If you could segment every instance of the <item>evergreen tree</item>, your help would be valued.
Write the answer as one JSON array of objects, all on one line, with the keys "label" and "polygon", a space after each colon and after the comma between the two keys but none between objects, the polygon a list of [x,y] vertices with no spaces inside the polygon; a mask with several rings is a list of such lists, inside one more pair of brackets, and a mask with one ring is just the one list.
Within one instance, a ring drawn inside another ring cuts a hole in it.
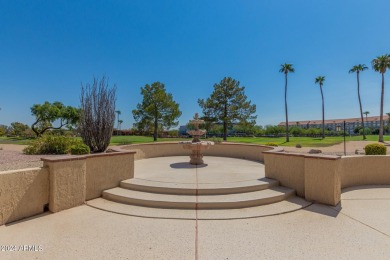
[{"label": "evergreen tree", "polygon": [[135,126],[141,126],[145,127],[145,126],[153,124],[154,140],[156,142],[159,128],[160,127],[170,128],[178,125],[178,121],[174,121],[182,114],[179,108],[179,104],[174,101],[172,94],[166,92],[164,84],[159,82],[155,82],[150,85],[146,83],[145,87],[141,87],[141,93],[143,97],[142,103],[137,103],[137,108],[132,111],[135,121],[136,121]]},{"label": "evergreen tree", "polygon": [[203,114],[207,116],[210,120],[223,124],[223,140],[227,140],[227,127],[239,122],[251,122],[254,126],[257,116],[253,115],[256,111],[256,105],[252,105],[250,100],[248,101],[244,91],[245,87],[240,87],[240,82],[230,77],[225,77],[220,83],[214,85],[214,91],[207,100],[199,99],[198,102],[203,111]]}]

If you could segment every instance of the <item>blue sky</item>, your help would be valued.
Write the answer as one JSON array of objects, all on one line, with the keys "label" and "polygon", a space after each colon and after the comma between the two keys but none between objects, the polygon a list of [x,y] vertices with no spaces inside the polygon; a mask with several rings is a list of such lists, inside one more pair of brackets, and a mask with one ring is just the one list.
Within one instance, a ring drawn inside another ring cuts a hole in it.
[{"label": "blue sky", "polygon": [[[370,70],[361,74],[361,93],[364,110],[370,111],[370,115],[379,115],[380,88],[381,80],[380,74],[371,70],[370,60],[379,55],[390,53],[389,15],[390,1],[382,0],[340,0],[218,1],[144,1],[12,1],[0,0],[0,124],[9,125],[13,120],[30,124],[34,121],[29,108],[36,103],[60,101],[67,105],[79,106],[80,83],[90,82],[94,76],[108,75],[111,83],[117,85],[117,109],[122,111],[123,128],[129,128],[134,121],[131,111],[141,99],[140,86],[157,81],[165,83],[167,90],[173,94],[183,113],[179,120],[183,125],[197,112],[201,112],[197,102],[197,98],[207,98],[213,90],[213,85],[228,75],[240,81],[246,88],[247,97],[257,106],[257,125],[276,124],[284,120],[284,77],[278,71],[281,63],[293,63],[297,72],[289,76],[289,120],[321,119],[321,99],[319,87],[313,83],[316,76],[323,75],[327,77],[324,84],[325,114],[327,119],[359,116],[355,76],[347,73],[354,64],[366,63]],[[386,75],[385,105],[384,112],[390,112],[390,76]]]}]

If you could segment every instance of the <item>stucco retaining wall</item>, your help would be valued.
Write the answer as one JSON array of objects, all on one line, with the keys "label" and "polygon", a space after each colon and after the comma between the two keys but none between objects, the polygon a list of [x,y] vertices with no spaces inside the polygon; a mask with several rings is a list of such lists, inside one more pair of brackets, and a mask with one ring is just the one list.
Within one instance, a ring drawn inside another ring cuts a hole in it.
[{"label": "stucco retaining wall", "polygon": [[116,149],[109,153],[94,154],[82,156],[67,156],[52,158],[43,158],[44,164],[50,168],[50,202],[49,207],[52,212],[56,212],[83,204],[87,200],[100,197],[103,190],[119,186],[120,181],[134,177],[134,152],[118,149]]},{"label": "stucco retaining wall", "polygon": [[339,171],[340,157],[325,157],[309,156],[305,156],[305,174],[304,172],[305,180],[305,200],[311,201],[318,202],[331,205],[335,205],[339,203],[341,199],[341,187],[340,182]]},{"label": "stucco retaining wall", "polygon": [[[254,144],[234,143],[219,143],[212,146],[207,150],[202,153],[206,156],[215,156],[235,158],[264,162],[263,151],[273,150],[273,147],[258,145]],[[190,151],[185,149],[177,142],[159,142],[161,143],[156,143],[138,144],[122,146],[121,149],[128,150],[136,152],[135,156],[135,160],[159,157],[176,156],[190,156]]]},{"label": "stucco retaining wall", "polygon": [[111,188],[118,186],[120,181],[134,177],[134,152],[117,149],[113,153],[96,154],[81,156],[66,156],[43,158],[44,163],[44,167],[0,172],[0,225],[42,213],[47,204],[51,212],[56,212],[83,204],[87,200],[101,196],[102,191]]},{"label": "stucco retaining wall", "polygon": [[283,153],[264,153],[265,171],[266,177],[278,180],[282,186],[294,188],[299,196],[304,197],[305,195],[305,180],[304,176],[305,170],[305,159],[303,155],[298,155],[294,156]]},{"label": "stucco retaining wall", "polygon": [[134,159],[135,160],[145,159],[159,157],[177,156],[181,156],[190,155],[190,151],[184,149],[180,149],[178,142],[162,142],[158,143],[137,144],[131,145],[121,146],[121,149],[135,152]]},{"label": "stucco retaining wall", "polygon": [[390,184],[390,156],[345,156],[315,155],[291,153],[286,153],[281,149],[277,148],[273,150],[264,152],[265,160],[265,175],[267,177],[279,180],[282,185],[295,189],[298,195],[308,200],[326,204],[335,205],[341,200],[341,189],[347,187],[365,185],[383,185]]},{"label": "stucco retaining wall", "polygon": [[0,172],[0,225],[21,219],[27,217],[33,216],[44,212],[45,205],[49,203],[49,172],[48,168],[29,168],[29,169],[6,171]]},{"label": "stucco retaining wall", "polygon": [[43,165],[49,168],[50,189],[49,198],[49,208],[51,212],[56,212],[84,204],[85,199],[86,189],[86,162],[85,158],[75,158],[73,159],[61,159],[45,160]]},{"label": "stucco retaining wall", "polygon": [[341,184],[341,188],[363,185],[381,185],[390,184],[390,156],[385,155],[383,156],[359,156],[343,157],[341,161],[340,170]]},{"label": "stucco retaining wall", "polygon": [[284,149],[276,148],[273,151],[264,151],[265,161],[265,176],[271,178],[275,179],[280,181],[281,185],[295,189],[298,196],[304,197],[307,200],[326,204],[335,205],[341,200],[341,189],[339,168],[340,156],[315,155],[292,153],[287,153],[282,150]]},{"label": "stucco retaining wall", "polygon": [[92,156],[87,158],[86,165],[87,172],[86,173],[86,200],[89,200],[100,197],[102,193],[102,191],[119,186],[120,181],[132,178],[134,177],[134,153],[130,153],[129,154],[127,150],[126,153],[117,154],[111,153],[116,155],[114,156],[104,156],[104,154]]}]

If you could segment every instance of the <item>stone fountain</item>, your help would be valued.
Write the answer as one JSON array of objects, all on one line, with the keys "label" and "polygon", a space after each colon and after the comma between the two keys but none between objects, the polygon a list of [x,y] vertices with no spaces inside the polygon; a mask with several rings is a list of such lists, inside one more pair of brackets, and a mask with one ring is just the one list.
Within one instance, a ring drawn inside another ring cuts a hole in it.
[{"label": "stone fountain", "polygon": [[200,120],[198,116],[198,113],[196,113],[193,120],[188,121],[192,126],[193,124],[195,128],[196,129],[187,131],[187,133],[193,137],[193,141],[184,141],[179,143],[182,144],[184,149],[187,149],[192,151],[190,157],[190,164],[196,165],[200,165],[204,163],[203,160],[203,156],[202,151],[205,150],[209,149],[210,145],[214,145],[214,142],[208,141],[200,141],[199,137],[203,135],[207,132],[204,130],[199,129],[199,125],[205,122],[203,121],[205,120]]}]

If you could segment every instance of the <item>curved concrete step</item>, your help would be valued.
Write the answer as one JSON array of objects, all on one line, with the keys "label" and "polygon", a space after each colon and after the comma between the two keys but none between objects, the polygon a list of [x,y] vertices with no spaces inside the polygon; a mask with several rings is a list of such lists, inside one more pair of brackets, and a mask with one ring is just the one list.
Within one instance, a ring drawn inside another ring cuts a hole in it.
[{"label": "curved concrete step", "polygon": [[130,216],[151,218],[174,219],[195,220],[196,218],[200,220],[218,220],[237,219],[263,217],[284,214],[296,211],[311,205],[312,203],[295,196],[291,196],[291,197],[283,201],[271,204],[241,209],[236,209],[198,210],[166,209],[142,207],[143,206],[128,205],[114,202],[101,198],[94,199],[86,202],[89,206],[109,212]]},{"label": "curved concrete step", "polygon": [[223,209],[244,208],[268,204],[278,202],[288,198],[296,192],[292,189],[278,186],[270,189],[236,194],[218,195],[203,195],[199,196],[191,195],[176,195],[160,194],[130,190],[121,188],[114,188],[103,192],[103,198],[113,201],[126,204],[150,207],[161,208],[186,209]]},{"label": "curved concrete step", "polygon": [[127,189],[144,192],[165,194],[188,195],[206,195],[229,194],[250,192],[267,189],[273,187],[278,186],[279,182],[276,180],[266,178],[250,180],[246,181],[222,183],[199,183],[197,188],[195,183],[184,183],[164,182],[154,181],[143,179],[133,178],[121,182],[120,187]]}]

